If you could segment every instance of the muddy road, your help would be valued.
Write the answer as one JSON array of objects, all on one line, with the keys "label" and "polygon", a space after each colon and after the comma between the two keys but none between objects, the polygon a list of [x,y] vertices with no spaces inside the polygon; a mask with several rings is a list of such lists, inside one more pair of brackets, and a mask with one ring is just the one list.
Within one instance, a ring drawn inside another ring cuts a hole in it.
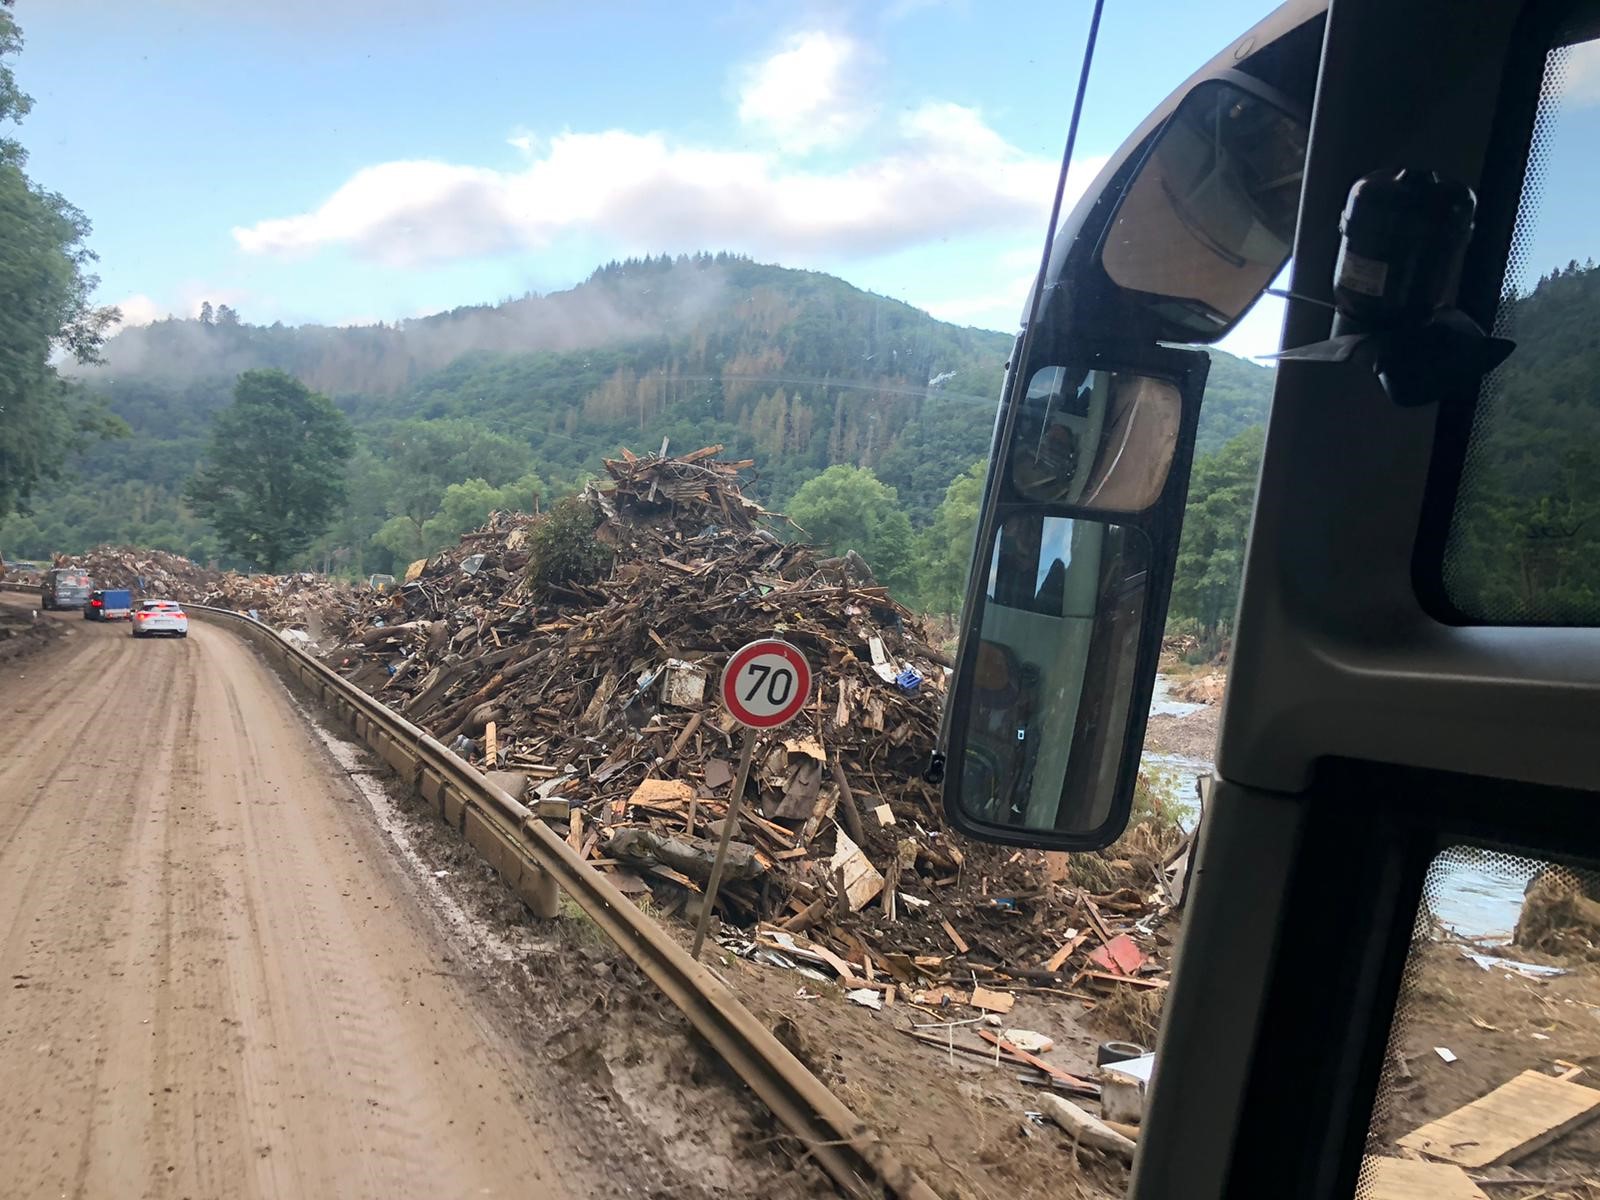
[{"label": "muddy road", "polygon": [[400,869],[345,769],[338,766],[278,679],[231,633],[196,621],[187,640],[133,641],[124,625],[92,626],[70,613],[71,635],[0,672],[0,1092],[0,1192],[31,1196],[585,1196],[646,1194],[573,1145],[574,1104],[560,1095],[450,948],[414,881]]}]

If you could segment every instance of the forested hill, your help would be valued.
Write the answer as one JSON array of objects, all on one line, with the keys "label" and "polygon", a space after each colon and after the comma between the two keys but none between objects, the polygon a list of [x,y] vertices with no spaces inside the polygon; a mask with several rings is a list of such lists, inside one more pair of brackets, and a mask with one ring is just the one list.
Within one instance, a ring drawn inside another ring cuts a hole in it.
[{"label": "forested hill", "polygon": [[[68,482],[37,499],[34,514],[0,530],[11,553],[41,554],[109,540],[141,542],[208,557],[211,536],[178,500],[201,455],[212,413],[227,403],[237,374],[255,367],[278,367],[328,395],[351,417],[362,447],[351,464],[350,509],[328,540],[368,570],[388,567],[427,540],[421,527],[443,511],[446,487],[476,479],[492,491],[529,478],[547,495],[571,486],[621,445],[655,450],[666,437],[679,452],[716,441],[758,461],[757,491],[763,500],[784,505],[804,483],[835,463],[867,468],[895,490],[914,527],[930,522],[949,485],[986,451],[1011,336],[944,323],[907,304],[860,290],[830,275],[760,264],[733,255],[704,255],[609,264],[569,291],[462,309],[392,325],[345,327],[257,325],[225,308],[208,320],[167,320],[121,332],[104,347],[105,363],[83,377],[133,429],[133,437],[91,449]],[[1265,418],[1272,371],[1216,353],[1200,430],[1204,450]],[[392,524],[405,516],[412,533],[402,538]]]},{"label": "forested hill", "polygon": [[703,254],[609,263],[573,289],[453,310],[397,323],[345,327],[252,325],[225,307],[209,322],[170,319],[122,331],[105,345],[103,375],[180,382],[236,375],[254,367],[279,367],[327,395],[395,396],[467,354],[510,355],[661,343],[682,369],[716,360],[725,371],[747,371],[776,357],[794,373],[832,373],[845,379],[914,378],[930,363],[989,366],[1009,348],[1009,336],[942,323],[902,302],[865,292],[829,275],[752,262],[740,256]]}]

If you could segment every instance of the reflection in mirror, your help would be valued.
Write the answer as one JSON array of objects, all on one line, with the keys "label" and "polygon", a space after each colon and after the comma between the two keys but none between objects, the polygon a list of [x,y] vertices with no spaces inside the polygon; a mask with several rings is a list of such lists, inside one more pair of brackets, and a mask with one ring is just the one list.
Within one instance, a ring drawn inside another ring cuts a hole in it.
[{"label": "reflection in mirror", "polygon": [[1032,375],[1013,433],[1009,455],[1010,484],[1021,499],[1044,503],[1060,503],[1116,511],[1141,511],[1159,500],[1178,441],[1181,411],[1180,391],[1172,383],[1139,375],[1048,366]]},{"label": "reflection in mirror", "polygon": [[1020,514],[1008,518],[997,531],[979,619],[967,713],[956,715],[966,729],[961,772],[961,806],[972,819],[994,826],[1088,834],[1104,826],[1110,814],[1127,729],[1150,553],[1147,538],[1137,529],[1085,520]]},{"label": "reflection in mirror", "polygon": [[1118,286],[1171,300],[1156,306],[1161,315],[1202,338],[1214,337],[1245,312],[1288,259],[1294,235],[1308,131],[1301,121],[1246,91],[1218,80],[1200,84],[1178,105],[1125,194],[1100,254],[1105,271]]}]

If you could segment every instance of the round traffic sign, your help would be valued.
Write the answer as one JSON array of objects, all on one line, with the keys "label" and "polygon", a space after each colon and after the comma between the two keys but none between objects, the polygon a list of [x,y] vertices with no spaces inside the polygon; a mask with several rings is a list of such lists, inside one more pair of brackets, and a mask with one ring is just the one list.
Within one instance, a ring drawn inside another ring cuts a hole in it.
[{"label": "round traffic sign", "polygon": [[779,639],[761,639],[745,645],[732,656],[721,678],[720,690],[723,704],[738,723],[758,729],[771,729],[787,723],[804,708],[811,686],[811,672],[805,658],[797,648]]}]

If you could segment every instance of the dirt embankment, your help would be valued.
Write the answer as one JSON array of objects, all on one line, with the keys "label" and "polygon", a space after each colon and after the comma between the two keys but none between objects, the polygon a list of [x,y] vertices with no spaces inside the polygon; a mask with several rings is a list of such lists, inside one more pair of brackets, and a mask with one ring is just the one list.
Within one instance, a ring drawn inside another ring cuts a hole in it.
[{"label": "dirt embankment", "polygon": [[25,593],[0,591],[0,671],[5,669],[71,634],[71,626],[38,611],[39,598]]}]

